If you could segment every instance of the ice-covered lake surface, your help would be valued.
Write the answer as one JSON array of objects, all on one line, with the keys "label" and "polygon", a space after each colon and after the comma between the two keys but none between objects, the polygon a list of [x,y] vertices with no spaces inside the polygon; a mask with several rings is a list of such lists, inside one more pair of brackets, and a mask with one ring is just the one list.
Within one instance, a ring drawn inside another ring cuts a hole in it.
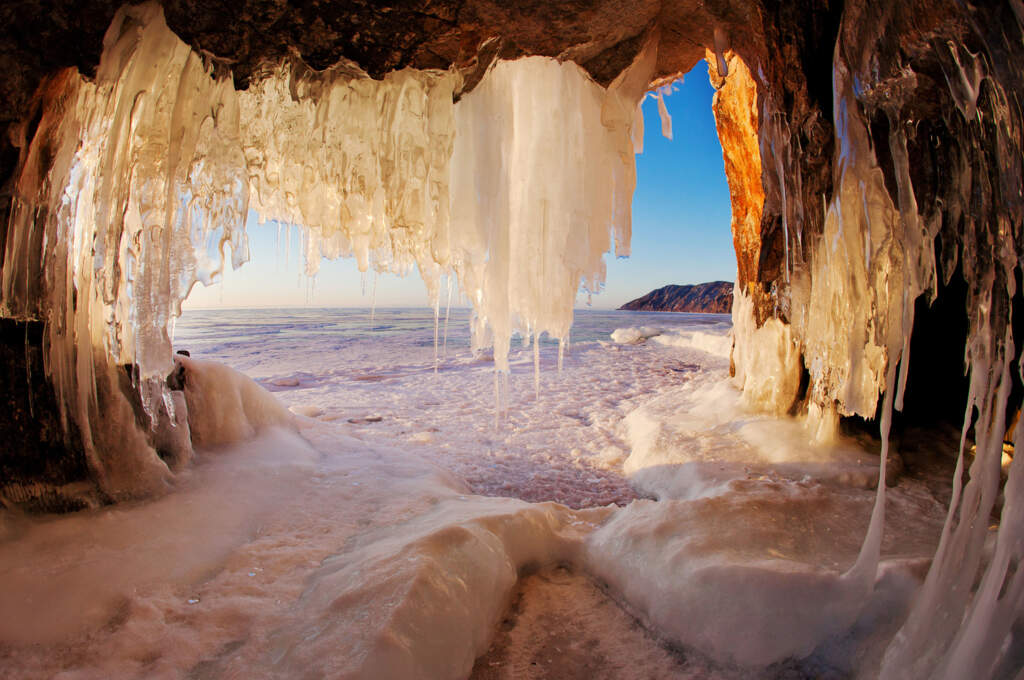
[{"label": "ice-covered lake surface", "polygon": [[411,451],[455,472],[475,493],[515,497],[531,501],[554,501],[576,507],[623,504],[637,497],[620,467],[630,448],[621,431],[621,419],[645,400],[703,368],[720,374],[728,359],[695,351],[662,351],[659,345],[624,347],[611,341],[610,334],[619,327],[655,325],[681,340],[699,331],[725,341],[731,324],[728,315],[671,314],[578,310],[571,341],[558,373],[558,344],[542,336],[539,355],[540,391],[535,390],[533,348],[524,348],[521,339],[513,343],[506,415],[496,423],[495,382],[491,358],[470,352],[469,309],[452,309],[445,337],[443,309],[438,322],[438,369],[435,373],[434,317],[432,310],[291,309],[281,310],[198,311],[187,313],[175,328],[175,348],[187,348],[195,356],[227,363],[257,380],[296,413],[334,424],[346,434]]},{"label": "ice-covered lake surface", "polygon": [[[856,559],[871,514],[878,442],[846,438],[814,446],[798,421],[748,414],[729,379],[729,316],[578,311],[561,372],[556,343],[541,340],[537,389],[534,348],[513,343],[506,416],[496,418],[493,362],[469,350],[468,311],[453,309],[445,342],[443,309],[436,356],[432,310],[288,310],[188,311],[175,328],[174,345],[197,358],[225,363],[255,379],[295,414],[295,428],[264,428],[255,439],[201,451],[165,496],[57,518],[3,516],[0,531],[0,669],[10,678],[188,677],[501,678],[634,678],[847,677],[871,673],[933,554],[945,512],[949,469],[922,469],[890,490],[882,565],[873,587],[862,588],[843,575]],[[897,445],[912,466],[915,441]]]}]

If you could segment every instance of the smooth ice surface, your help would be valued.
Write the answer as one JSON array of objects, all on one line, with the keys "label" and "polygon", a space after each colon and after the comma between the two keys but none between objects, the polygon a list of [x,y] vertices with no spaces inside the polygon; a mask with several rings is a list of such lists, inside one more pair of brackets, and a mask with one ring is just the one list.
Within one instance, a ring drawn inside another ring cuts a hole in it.
[{"label": "smooth ice surface", "polygon": [[[865,523],[839,519],[848,511],[870,514],[870,504],[830,498],[828,492],[810,485],[775,488],[765,484],[762,489],[696,501],[638,501],[620,512],[588,539],[587,566],[667,637],[719,660],[757,669],[792,657],[805,658],[826,641],[847,636],[865,609],[873,607],[872,598],[893,596],[876,587],[866,591],[842,572],[820,563],[824,554],[831,560],[858,550]],[[896,600],[882,604],[882,609],[898,610],[920,584],[910,569]],[[818,514],[813,528],[801,525],[811,512]],[[934,516],[918,527],[935,530]],[[907,565],[921,567],[923,559]]]},{"label": "smooth ice surface", "polygon": [[798,421],[767,416],[746,406],[740,393],[720,376],[728,370],[728,360],[723,358],[692,369],[693,373],[684,385],[653,398],[627,415],[624,421],[626,439],[631,451],[622,468],[639,488],[659,498],[687,499],[721,494],[729,490],[734,480],[758,479],[764,476],[795,481],[813,480],[864,489],[874,487],[878,473],[878,457],[868,454],[854,440],[835,440],[827,444],[814,444],[812,433]]}]

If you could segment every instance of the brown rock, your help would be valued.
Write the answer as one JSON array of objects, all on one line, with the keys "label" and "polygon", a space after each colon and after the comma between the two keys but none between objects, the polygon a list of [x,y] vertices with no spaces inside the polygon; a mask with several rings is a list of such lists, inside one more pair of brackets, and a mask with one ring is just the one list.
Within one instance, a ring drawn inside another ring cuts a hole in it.
[{"label": "brown rock", "polygon": [[694,285],[669,285],[655,290],[621,306],[619,310],[644,311],[706,313],[730,313],[732,308],[733,284],[724,280]]},{"label": "brown rock", "polygon": [[728,78],[720,74],[715,54],[708,49],[706,59],[709,65],[709,76],[716,91],[713,102],[713,107],[719,139],[722,146],[725,171],[730,190],[732,213],[731,227],[737,259],[737,278],[742,290],[756,299],[763,294],[758,268],[761,250],[760,229],[765,196],[761,182],[762,169],[758,137],[758,111],[757,88],[748,68],[734,52],[727,56]]}]

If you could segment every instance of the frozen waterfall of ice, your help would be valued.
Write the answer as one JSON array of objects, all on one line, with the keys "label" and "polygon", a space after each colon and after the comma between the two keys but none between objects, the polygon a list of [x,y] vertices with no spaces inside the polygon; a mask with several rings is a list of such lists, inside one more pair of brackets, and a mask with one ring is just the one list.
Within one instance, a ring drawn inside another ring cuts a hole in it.
[{"label": "frozen waterfall of ice", "polygon": [[[168,328],[193,284],[217,278],[228,248],[236,268],[249,258],[243,222],[250,207],[264,219],[305,226],[308,272],[315,273],[320,257],[354,256],[361,267],[406,273],[415,265],[436,302],[442,275],[454,275],[477,312],[477,344],[494,344],[496,368],[508,372],[508,342],[516,329],[566,339],[578,289],[599,290],[604,278],[603,254],[614,244],[619,255],[628,253],[630,206],[635,181],[633,121],[654,65],[657,44],[650,40],[635,62],[608,89],[596,85],[577,64],[536,57],[495,64],[476,89],[454,104],[457,72],[402,70],[377,81],[345,64],[320,74],[291,62],[258,74],[247,91],[239,93],[168,29],[158,4],[146,3],[120,9],[104,39],[104,50],[94,83],[68,69],[48,81],[41,97],[42,120],[32,137],[20,140],[22,155],[8,239],[0,303],[4,316],[47,321],[47,370],[71,426],[78,428],[101,488],[115,496],[150,490],[165,478],[166,469],[138,429],[118,381],[119,366],[137,364],[148,418],[169,400],[158,383],[172,368]],[[121,428],[91,428],[101,411],[119,421]]]}]

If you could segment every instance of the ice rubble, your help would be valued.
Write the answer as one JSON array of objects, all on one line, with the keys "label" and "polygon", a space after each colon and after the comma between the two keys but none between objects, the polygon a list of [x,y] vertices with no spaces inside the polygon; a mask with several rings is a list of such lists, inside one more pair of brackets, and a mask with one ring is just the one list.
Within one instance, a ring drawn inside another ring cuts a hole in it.
[{"label": "ice rubble", "polygon": [[[514,327],[566,337],[577,288],[598,289],[613,232],[618,255],[628,253],[636,105],[649,83],[656,51],[653,41],[607,91],[592,83],[575,64],[534,58],[496,65],[474,91],[452,104],[457,75],[400,72],[375,82],[346,66],[321,74],[290,65],[266,72],[242,95],[169,31],[157,4],[120,9],[107,34],[95,83],[68,71],[48,80],[41,94],[41,119],[35,130],[22,127],[22,155],[5,254],[0,311],[6,316],[47,321],[47,369],[66,415],[80,431],[92,468],[105,491],[115,498],[162,485],[168,471],[134,423],[135,414],[119,388],[121,365],[138,365],[150,414],[174,407],[150,381],[171,369],[167,327],[192,284],[216,277],[227,245],[237,266],[247,258],[243,221],[250,205],[267,218],[305,224],[311,255],[355,255],[362,266],[405,271],[416,265],[436,298],[440,275],[453,271],[479,314],[478,338],[492,334],[497,367],[507,370],[507,349]],[[889,141],[898,194],[891,198],[876,160],[863,109],[880,110],[898,121],[901,93],[914,88],[914,72],[904,67],[883,83],[852,55],[871,48],[883,28],[865,23],[847,31],[859,39],[837,46],[835,59],[836,187],[821,237],[805,244],[795,224],[804,216],[799,172],[791,172],[793,149],[771,96],[764,97],[762,144],[777,160],[770,197],[783,217],[787,326],[772,320],[758,328],[741,293],[735,306],[737,374],[749,402],[780,413],[788,410],[799,386],[799,354],[811,375],[811,407],[825,432],[838,412],[872,415],[883,391],[883,431],[901,403],[915,299],[935,292],[936,212],[922,218],[910,181],[904,125],[892,125]],[[1006,210],[1021,182],[1019,135],[1019,105],[1003,86],[1014,78],[952,44],[948,58],[948,84],[963,116],[962,193],[946,196],[943,210],[964,220],[966,234],[959,248],[949,248],[942,274],[951,275],[959,251],[971,290],[968,359],[972,377],[967,429],[973,421],[978,448],[969,482],[961,488],[959,468],[947,528],[922,594],[886,657],[883,677],[913,674],[955,678],[980,656],[996,664],[1024,600],[1021,464],[1011,466],[996,551],[974,596],[971,591],[996,494],[1013,346],[1007,301],[1015,295],[1020,239],[991,242],[989,222],[1005,235],[1021,233],[1020,215]],[[884,484],[880,484],[872,525],[856,566],[840,578],[863,598],[874,582],[884,513]],[[997,195],[968,191],[972,171],[998,166]],[[994,122],[994,134],[974,121],[980,109]]]},{"label": "ice rubble", "polygon": [[674,347],[690,347],[718,357],[729,358],[731,354],[733,345],[732,333],[720,334],[699,331],[693,331],[685,333],[664,333],[653,337],[653,341],[658,344]]},{"label": "ice rubble", "polygon": [[[79,429],[97,479],[109,495],[128,495],[160,483],[166,470],[133,423],[132,413],[118,387],[118,366],[137,364],[148,418],[169,400],[157,382],[172,369],[168,327],[192,285],[216,278],[228,247],[234,267],[248,259],[244,222],[249,207],[264,219],[304,225],[309,272],[315,272],[320,257],[355,256],[361,268],[406,272],[416,265],[436,302],[441,275],[455,275],[477,312],[477,344],[494,344],[496,368],[507,372],[508,344],[515,329],[567,339],[577,289],[599,290],[604,278],[603,256],[614,240],[617,254],[628,254],[631,197],[635,183],[633,122],[656,60],[656,40],[650,40],[633,65],[605,90],[575,64],[537,57],[496,64],[478,86],[454,105],[457,72],[400,71],[376,82],[348,64],[318,74],[290,61],[258,75],[243,93],[170,32],[157,3],[119,9],[104,39],[104,50],[94,83],[69,70],[48,81],[41,97],[42,119],[36,130],[23,129],[21,163],[7,244],[0,309],[5,316],[47,321],[47,369],[69,421]],[[101,411],[119,410],[123,434],[92,426]]]},{"label": "ice rubble", "polygon": [[660,328],[645,326],[636,327],[620,328],[612,332],[610,336],[613,342],[621,344],[638,344],[643,342],[648,339],[661,335],[664,331]]},{"label": "ice rubble", "polygon": [[640,344],[651,338],[655,343],[671,347],[692,348],[720,357],[729,358],[732,351],[732,333],[723,334],[696,330],[674,331],[652,326],[638,326],[634,327],[617,328],[610,335],[611,340],[616,343],[629,345]]}]

